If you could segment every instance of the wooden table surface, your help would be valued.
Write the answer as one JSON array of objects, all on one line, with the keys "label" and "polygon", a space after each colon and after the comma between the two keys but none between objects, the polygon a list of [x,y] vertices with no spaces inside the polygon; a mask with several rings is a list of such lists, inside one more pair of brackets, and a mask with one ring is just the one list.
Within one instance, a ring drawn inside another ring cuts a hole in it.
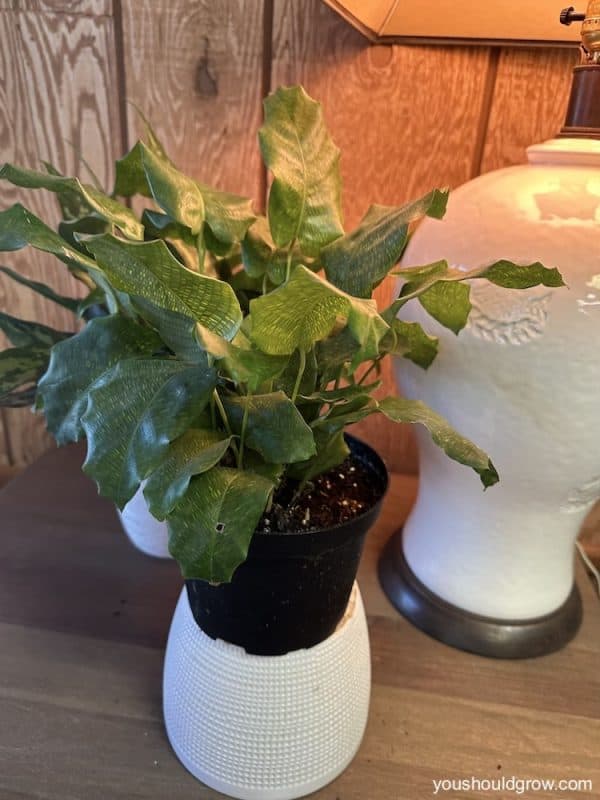
[{"label": "wooden table surface", "polygon": [[[97,497],[94,485],[80,473],[81,449],[73,447],[49,453],[6,487],[0,496],[0,800],[106,800],[216,798],[221,796],[196,782],[174,758],[165,736],[161,710],[161,674],[164,644],[181,582],[176,564],[147,558],[128,545],[111,504]],[[415,800],[433,796],[433,780],[508,777],[553,779],[570,778],[593,780],[593,792],[524,794],[528,797],[600,798],[600,607],[587,576],[578,570],[586,617],[574,642],[560,653],[533,660],[513,662],[494,661],[455,651],[414,629],[394,611],[379,588],[375,572],[377,556],[384,543],[405,516],[416,494],[416,479],[396,475],[378,526],[370,535],[359,575],[369,619],[373,666],[373,686],[370,716],[365,739],[353,765],[336,781],[313,796],[330,800]],[[440,792],[439,797],[517,797],[516,793]]]}]

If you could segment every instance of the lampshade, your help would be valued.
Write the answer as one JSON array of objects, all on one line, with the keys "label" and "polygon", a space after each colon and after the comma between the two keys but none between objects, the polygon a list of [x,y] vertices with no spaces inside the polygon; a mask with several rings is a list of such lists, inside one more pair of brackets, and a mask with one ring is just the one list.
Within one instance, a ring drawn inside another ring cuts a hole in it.
[{"label": "lampshade", "polygon": [[442,40],[459,43],[468,42],[499,42],[522,43],[527,45],[548,43],[561,44],[573,44],[579,41],[578,26],[562,27],[559,22],[559,7],[548,0],[504,0],[500,3],[486,0],[438,0],[434,3],[411,2],[402,0],[324,0],[329,5],[371,40],[385,42],[419,40]]}]

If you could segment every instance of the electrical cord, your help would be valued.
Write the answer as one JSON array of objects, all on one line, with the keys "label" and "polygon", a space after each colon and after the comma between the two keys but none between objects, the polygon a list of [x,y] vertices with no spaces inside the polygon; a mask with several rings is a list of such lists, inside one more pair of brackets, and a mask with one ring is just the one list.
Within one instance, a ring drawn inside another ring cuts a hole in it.
[{"label": "electrical cord", "polygon": [[579,541],[576,542],[576,547],[579,553],[581,559],[594,580],[595,580],[597,592],[600,598],[600,573],[587,554]]}]

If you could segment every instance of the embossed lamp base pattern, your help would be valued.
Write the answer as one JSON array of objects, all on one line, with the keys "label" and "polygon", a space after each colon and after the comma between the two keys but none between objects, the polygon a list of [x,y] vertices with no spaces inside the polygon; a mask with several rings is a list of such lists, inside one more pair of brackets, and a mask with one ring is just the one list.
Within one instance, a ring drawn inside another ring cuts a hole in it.
[{"label": "embossed lamp base pattern", "polygon": [[163,696],[166,730],[173,749],[184,766],[203,783],[227,795],[248,800],[289,800],[314,792],[337,777],[352,760],[362,740],[368,714],[370,695],[370,654],[367,625],[360,591],[355,583],[345,617],[329,638],[312,648],[297,650],[282,656],[251,656],[242,648],[207,636],[195,623],[185,589],[181,594],[173,619],[165,657]]},{"label": "embossed lamp base pattern", "polygon": [[566,602],[553,613],[535,619],[514,621],[495,619],[471,613],[447,602],[430,591],[413,573],[404,556],[402,545],[402,529],[390,539],[383,552],[379,564],[379,578],[385,592],[391,602],[413,625],[433,637],[453,647],[484,656],[499,658],[525,658],[541,656],[559,650],[573,638],[579,629],[582,618],[582,604],[578,588],[575,583]]}]

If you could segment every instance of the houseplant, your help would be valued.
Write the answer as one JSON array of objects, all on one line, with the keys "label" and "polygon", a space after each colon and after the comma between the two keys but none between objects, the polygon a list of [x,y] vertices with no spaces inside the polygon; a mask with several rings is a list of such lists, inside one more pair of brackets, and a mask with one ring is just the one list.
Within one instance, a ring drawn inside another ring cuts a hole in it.
[{"label": "houseplant", "polygon": [[[15,249],[26,244],[54,253],[93,287],[110,313],[52,348],[49,366],[39,382],[36,400],[59,441],[87,438],[85,470],[120,508],[141,486],[154,516],[168,520],[171,550],[187,582],[175,614],[166,657],[164,697],[168,734],[179,757],[193,773],[214,787],[240,797],[295,797],[321,786],[345,767],[360,743],[368,708],[368,640],[360,596],[354,580],[364,534],[376,516],[387,481],[385,469],[372,449],[344,435],[347,426],[374,413],[425,427],[449,457],[476,470],[485,487],[499,480],[490,458],[420,402],[393,397],[375,400],[381,359],[393,352],[426,368],[436,355],[437,342],[419,326],[395,319],[399,308],[417,299],[435,319],[459,329],[469,313],[468,293],[454,288],[467,278],[482,277],[500,286],[561,285],[559,274],[536,263],[526,268],[502,260],[467,276],[442,263],[401,269],[407,281],[401,295],[381,314],[370,296],[402,256],[411,224],[424,216],[442,217],[448,193],[437,190],[401,208],[371,207],[356,231],[343,233],[338,152],[327,134],[320,107],[299,87],[276,90],[267,100],[259,144],[272,177],[267,216],[255,215],[248,201],[198,183],[177,170],[152,132],[118,163],[114,197],[73,180],[6,166],[0,175],[18,185],[75,192],[111,230],[94,236],[78,230],[69,243],[18,205],[0,214],[0,249]],[[141,219],[114,198],[136,194],[149,199]]]}]

